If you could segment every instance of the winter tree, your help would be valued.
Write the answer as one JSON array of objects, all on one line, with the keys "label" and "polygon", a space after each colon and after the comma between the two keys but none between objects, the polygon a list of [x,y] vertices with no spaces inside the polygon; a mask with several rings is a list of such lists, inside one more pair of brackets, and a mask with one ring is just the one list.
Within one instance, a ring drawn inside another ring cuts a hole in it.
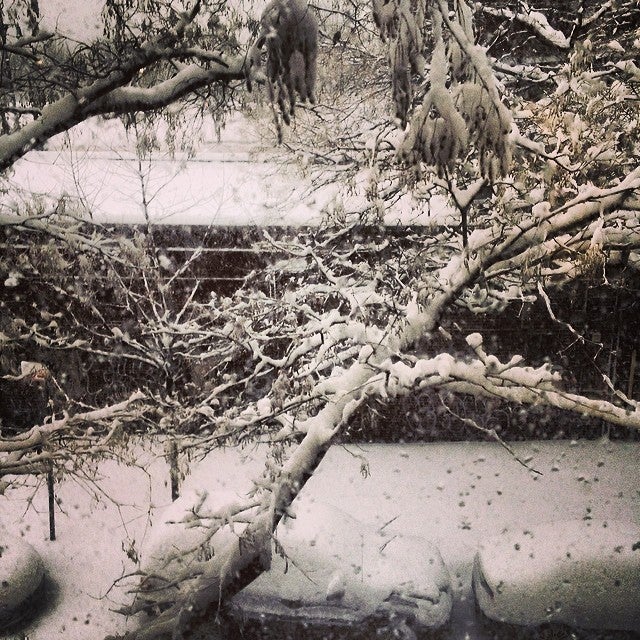
[{"label": "winter tree", "polygon": [[[602,372],[596,392],[581,393],[553,362],[530,362],[459,322],[462,312],[489,318],[514,306],[543,305],[549,319],[580,342],[592,339],[558,311],[557,294],[596,281],[621,290],[636,281],[639,253],[638,87],[640,74],[633,57],[640,47],[633,3],[568,3],[564,13],[507,2],[478,6],[458,1],[373,0],[365,16],[359,2],[341,13],[328,3],[318,8],[320,53],[348,75],[318,74],[317,106],[297,110],[290,129],[282,130],[285,149],[294,149],[318,184],[334,181],[339,166],[343,189],[334,191],[326,229],[283,239],[266,234],[261,241],[283,258],[273,266],[273,287],[251,279],[232,297],[171,299],[172,275],[159,282],[160,260],[140,238],[112,240],[62,223],[62,207],[53,218],[38,209],[2,220],[16,230],[48,234],[47,271],[65,269],[68,260],[97,261],[140,321],[124,330],[99,314],[90,296],[73,291],[73,302],[95,318],[74,335],[67,316],[51,314],[2,328],[3,344],[16,348],[36,339],[52,348],[135,361],[157,374],[143,397],[133,396],[135,419],[180,427],[180,449],[200,451],[257,437],[272,444],[272,460],[247,503],[221,513],[194,513],[207,527],[204,545],[230,520],[252,514],[241,535],[171,580],[171,589],[142,590],[127,613],[151,607],[162,613],[144,621],[131,638],[184,637],[203,615],[215,616],[226,599],[268,566],[275,526],[324,453],[369,405],[389,405],[408,395],[432,392],[446,406],[451,396],[480,397],[519,406],[543,406],[637,430],[640,418],[631,372],[626,380]],[[55,37],[35,29],[5,30],[5,57],[13,60],[0,152],[5,167],[51,136],[95,114],[114,115],[155,108],[207,91],[227,100],[229,85],[237,92],[246,80],[248,56],[222,19],[211,24],[217,39],[204,41],[199,2],[179,14],[170,3],[158,3],[157,12],[126,15],[119,3],[107,3],[108,36],[74,58],[65,50],[54,54]],[[418,208],[433,198],[446,199],[456,215],[431,226],[429,234],[396,236],[379,224],[400,208]],[[266,106],[280,128],[288,82],[277,76],[252,78],[269,83]],[[38,267],[30,255],[13,276],[8,260],[2,265],[5,284]],[[27,102],[32,82],[50,83],[45,105]],[[65,76],[51,84],[52,73],[26,72],[37,64],[54,65]],[[186,372],[198,364],[206,383],[189,387]],[[355,85],[370,97],[383,95],[389,100],[373,105],[351,93]],[[349,80],[348,73],[366,58],[370,74]],[[494,427],[464,418],[487,437],[500,438]],[[126,42],[130,57],[116,65],[114,47]],[[333,110],[336,104],[350,105],[352,118]],[[0,440],[0,450],[14,456],[11,440]],[[28,435],[59,425],[55,420]],[[323,94],[324,80],[336,95]],[[133,287],[132,264],[139,271]],[[105,408],[117,415],[123,406]]]}]

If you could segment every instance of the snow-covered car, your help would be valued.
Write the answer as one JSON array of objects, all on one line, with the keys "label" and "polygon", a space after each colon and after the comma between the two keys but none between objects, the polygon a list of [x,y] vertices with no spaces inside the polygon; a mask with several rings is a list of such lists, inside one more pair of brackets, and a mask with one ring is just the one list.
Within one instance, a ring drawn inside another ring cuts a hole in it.
[{"label": "snow-covered car", "polygon": [[[161,610],[166,602],[183,594],[191,587],[193,580],[184,578],[191,574],[197,576],[203,561],[212,557],[227,544],[238,539],[247,524],[230,522],[238,499],[235,492],[219,490],[214,493],[189,489],[161,512],[154,528],[142,547],[140,569],[144,577],[141,582],[133,609],[154,610],[157,604]],[[244,515],[250,515],[256,510],[249,510]],[[213,533],[216,522],[219,527]],[[199,516],[204,517],[204,522],[200,521]]]},{"label": "snow-covered car", "polygon": [[39,554],[32,546],[20,538],[6,535],[0,537],[0,630],[10,627],[28,614],[31,609],[30,600],[42,583],[44,575],[43,563]]},{"label": "snow-covered car", "polygon": [[367,636],[386,628],[398,637],[411,637],[411,633],[441,628],[449,621],[452,603],[451,585],[449,575],[438,549],[425,539],[396,532],[361,522],[340,509],[302,496],[294,502],[292,517],[287,516],[277,529],[277,541],[271,569],[234,597],[231,603],[232,614],[245,626],[268,624],[271,629],[281,624],[289,631],[298,625],[308,634],[310,627],[318,631],[356,628]]},{"label": "snow-covered car", "polygon": [[636,523],[585,519],[554,522],[507,530],[483,542],[475,558],[473,573],[473,589],[479,607],[488,618],[510,624],[536,626],[548,623],[561,623],[575,628],[640,631],[640,525]]}]

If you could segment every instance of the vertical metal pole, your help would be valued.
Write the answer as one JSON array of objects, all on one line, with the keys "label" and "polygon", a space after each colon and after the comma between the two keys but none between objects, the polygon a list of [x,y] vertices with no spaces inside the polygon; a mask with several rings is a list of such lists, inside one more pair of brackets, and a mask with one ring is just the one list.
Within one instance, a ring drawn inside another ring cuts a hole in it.
[{"label": "vertical metal pole", "polygon": [[633,398],[634,382],[637,363],[637,352],[635,348],[632,350],[631,357],[630,367],[627,391],[627,398]]},{"label": "vertical metal pole", "polygon": [[168,445],[168,455],[170,467],[171,498],[174,502],[179,496],[179,480],[178,457],[178,448],[175,440],[171,440]]},{"label": "vertical metal pole", "polygon": [[50,540],[52,541],[56,540],[55,517],[55,503],[54,484],[53,465],[50,463],[47,473],[48,502],[49,510],[49,532]]}]

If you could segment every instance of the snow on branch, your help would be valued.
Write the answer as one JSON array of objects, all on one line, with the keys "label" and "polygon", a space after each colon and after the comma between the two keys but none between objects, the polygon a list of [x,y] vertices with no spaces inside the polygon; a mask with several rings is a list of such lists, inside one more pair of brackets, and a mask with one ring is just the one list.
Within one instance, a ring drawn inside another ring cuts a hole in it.
[{"label": "snow on branch", "polygon": [[[7,475],[20,475],[44,472],[45,465],[57,460],[62,461],[84,455],[92,455],[103,451],[118,429],[121,429],[125,420],[133,420],[140,417],[143,409],[135,406],[147,396],[138,390],[125,400],[105,407],[71,415],[67,415],[33,427],[19,435],[11,437],[0,437],[0,477]],[[65,444],[57,445],[58,438],[70,441]],[[95,429],[99,425],[107,428]]]},{"label": "snow on branch", "polygon": [[390,38],[389,56],[392,69],[392,91],[397,117],[405,126],[413,98],[413,85],[411,74],[424,75],[425,69],[423,34],[423,30],[425,18],[425,7],[423,2],[411,2],[404,0],[385,1],[381,0],[373,0],[373,16],[383,42]]},{"label": "snow on branch", "polygon": [[[420,175],[420,162],[434,168],[440,177],[450,173],[459,161],[467,157],[469,148],[473,147],[480,175],[492,182],[508,173],[511,162],[512,142],[509,136],[512,126],[511,114],[501,99],[492,69],[485,53],[474,41],[471,11],[465,0],[457,2],[457,17],[452,19],[446,2],[439,0],[431,5],[432,28],[434,43],[429,77],[430,86],[420,106],[413,115],[398,153],[398,158],[414,167]],[[405,46],[400,32],[391,48],[392,52]],[[403,124],[406,117],[406,108],[396,99],[396,109],[405,113]],[[450,40],[445,43],[445,28]]]},{"label": "snow on branch", "polygon": [[482,346],[482,337],[478,334],[472,334],[467,339],[469,345],[473,348],[483,366],[474,368],[471,373],[463,366],[461,370],[456,370],[456,374],[462,374],[449,387],[454,390],[474,389],[482,394],[497,397],[520,404],[542,404],[577,413],[584,417],[595,417],[613,423],[640,430],[640,404],[634,402],[634,406],[621,407],[605,400],[591,399],[579,394],[566,392],[560,388],[561,376],[547,365],[538,368],[524,367],[518,364],[520,358],[516,356],[508,363],[501,363],[495,356],[487,355]]},{"label": "snow on branch", "polygon": [[[546,365],[536,367],[524,366],[522,357],[516,355],[506,363],[484,351],[482,335],[476,333],[467,336],[467,342],[478,358],[468,361],[445,353],[429,358],[420,358],[409,364],[403,361],[382,363],[378,368],[386,373],[385,392],[393,396],[407,394],[418,388],[446,389],[460,393],[497,398],[518,404],[545,405],[577,413],[582,416],[600,418],[612,423],[640,430],[640,403],[621,407],[605,400],[591,399],[579,394],[570,393],[561,389],[561,375]],[[375,386],[380,390],[380,379],[375,380]]]},{"label": "snow on branch", "polygon": [[478,5],[483,13],[496,17],[501,17],[511,21],[517,21],[526,26],[538,37],[546,43],[563,50],[569,49],[571,44],[570,39],[559,30],[552,27],[544,14],[538,11],[532,11],[526,2],[519,4],[521,10],[515,12],[508,8],[500,8],[488,6],[486,3],[479,3]]},{"label": "snow on branch", "polygon": [[[551,211],[550,207],[537,206],[534,216],[517,227],[507,231],[499,238],[487,231],[472,235],[470,242],[471,251],[486,252],[484,270],[486,277],[491,278],[510,272],[525,264],[549,263],[555,256],[590,248],[594,241],[616,249],[631,249],[639,246],[640,230],[635,223],[635,212],[631,216],[630,224],[620,227],[621,218],[629,201],[633,202],[640,188],[640,169],[636,168],[617,184],[603,189],[592,187],[584,191],[571,200]],[[576,261],[561,270],[562,279],[567,279],[570,274],[577,275]],[[608,221],[610,228],[602,227]]]},{"label": "snow on branch", "polygon": [[[320,412],[303,420],[296,420],[295,416],[281,415],[280,422],[320,442],[328,442],[360,404],[372,393],[386,394],[382,363],[394,354],[402,354],[408,346],[418,341],[436,328],[441,317],[454,302],[463,299],[476,310],[485,308],[486,303],[474,297],[480,280],[484,282],[504,280],[505,294],[495,299],[502,304],[515,296],[522,299],[522,287],[510,285],[508,279],[524,262],[534,259],[538,262],[550,261],[557,253],[566,249],[564,238],[580,237],[582,242],[590,243],[588,235],[594,233],[598,219],[607,212],[621,207],[640,185],[640,171],[635,170],[619,183],[605,189],[592,189],[545,215],[542,220],[534,218],[509,228],[500,224],[472,233],[468,249],[462,256],[452,256],[446,265],[434,272],[424,274],[424,288],[403,309],[404,321],[393,331],[377,331],[378,339],[361,348],[357,361],[345,368],[337,368],[314,387],[313,397],[325,399],[326,404]],[[538,382],[542,391],[551,392],[543,375]],[[448,356],[444,355],[437,364],[445,366]],[[562,402],[567,406],[572,405],[564,394]],[[518,397],[511,392],[511,400],[518,401]],[[560,403],[559,396],[554,396],[554,403]]]},{"label": "snow on branch", "polygon": [[235,583],[228,567],[233,567],[236,576],[259,560],[269,542],[268,532],[299,489],[305,475],[311,471],[339,428],[344,425],[356,408],[373,395],[396,395],[409,393],[418,388],[430,387],[483,396],[496,397],[520,404],[544,404],[640,429],[640,410],[623,409],[605,401],[595,400],[563,391],[559,374],[547,366],[531,367],[524,365],[520,356],[505,362],[485,353],[480,334],[471,334],[466,340],[477,356],[469,362],[444,353],[429,358],[397,359],[390,348],[405,348],[420,323],[423,329],[433,324],[434,317],[411,312],[407,328],[394,338],[388,337],[384,344],[364,351],[359,361],[321,383],[324,392],[330,399],[320,411],[296,426],[305,435],[282,466],[277,480],[273,487],[272,510],[257,517],[249,526],[239,542],[235,542],[207,564],[188,598],[179,602],[133,636],[137,640],[153,637],[162,630],[176,632],[188,628],[191,620],[225,597]]},{"label": "snow on branch", "polygon": [[96,233],[91,221],[71,213],[67,209],[67,199],[63,198],[53,207],[37,213],[0,213],[0,227],[11,227],[17,231],[53,239],[66,246],[72,246],[77,251],[85,251],[92,254],[100,254],[117,263],[125,264],[124,260],[115,249],[118,244],[116,240],[100,233]]},{"label": "snow on branch", "polygon": [[[264,509],[261,497],[250,497],[242,501],[233,498],[223,506],[213,509],[208,491],[185,493],[163,513],[163,531],[153,538],[139,572],[143,577],[138,587],[131,590],[137,595],[133,605],[121,609],[120,613],[130,615],[153,608],[162,609],[175,604],[181,594],[186,597],[189,583],[201,576],[207,559],[216,555],[221,547],[230,540],[237,541],[247,524]],[[220,499],[216,495],[215,502]]]},{"label": "snow on branch", "polygon": [[165,106],[185,95],[214,82],[244,78],[244,56],[229,61],[217,53],[209,57],[207,68],[193,64],[179,70],[174,76],[151,87],[142,88],[131,85],[140,71],[162,61],[182,58],[187,54],[196,56],[201,59],[206,56],[200,51],[181,48],[177,45],[183,37],[187,26],[194,18],[201,5],[197,1],[188,13],[183,14],[174,28],[143,44],[107,74],[84,86],[73,89],[65,95],[43,107],[39,116],[14,132],[0,136],[0,171],[4,171],[27,152],[60,132],[66,131],[91,116],[120,114],[137,110],[151,110]]},{"label": "snow on branch", "polygon": [[107,94],[87,105],[82,111],[85,118],[93,115],[116,114],[121,114],[132,111],[147,111],[161,108],[170,104],[190,93],[216,82],[221,81],[239,80],[244,78],[244,61],[242,57],[226,62],[218,61],[205,68],[195,64],[189,65],[179,71],[172,77],[151,87],[128,86],[115,88]]}]

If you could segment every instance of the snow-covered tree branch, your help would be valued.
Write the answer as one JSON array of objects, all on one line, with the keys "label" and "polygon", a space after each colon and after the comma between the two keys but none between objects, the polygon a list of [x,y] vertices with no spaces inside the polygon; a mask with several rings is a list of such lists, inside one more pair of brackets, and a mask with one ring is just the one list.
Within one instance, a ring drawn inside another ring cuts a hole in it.
[{"label": "snow-covered tree branch", "polygon": [[[100,68],[73,78],[73,50],[68,61],[63,56],[56,59],[47,49],[53,34],[38,34],[37,27],[33,38],[16,37],[12,42],[10,32],[3,37],[2,48],[9,69],[14,56],[23,64],[33,64],[38,71],[30,80],[37,86],[41,83],[40,91],[54,89],[52,100],[36,109],[24,104],[33,88],[8,81],[12,92],[6,97],[19,109],[12,120],[4,116],[4,130],[0,138],[0,171],[4,171],[31,149],[39,147],[52,137],[96,115],[113,116],[139,111],[155,110],[173,103],[198,90],[216,83],[224,84],[245,78],[245,55],[241,53],[233,55],[217,50],[208,52],[188,46],[189,38],[193,37],[194,23],[201,10],[201,3],[196,1],[191,8],[180,14],[172,28],[162,30],[159,36],[128,43],[108,69]],[[53,68],[52,76],[43,79],[38,66],[42,67],[51,63]],[[205,60],[204,67],[194,63],[186,66],[180,62],[186,58]],[[70,76],[68,80],[61,81],[57,79],[68,72]],[[99,45],[95,46],[100,57]],[[34,118],[26,117],[29,112]]]},{"label": "snow-covered tree branch", "polygon": [[[518,10],[458,2],[373,1],[373,21],[363,19],[356,4],[349,10],[320,7],[320,55],[341,63],[344,77],[319,64],[318,105],[297,111],[282,149],[297,151],[328,223],[322,228],[263,234],[250,248],[274,257],[231,294],[201,293],[202,281],[188,272],[201,253],[176,266],[156,240],[153,225],[118,235],[83,221],[66,206],[2,214],[0,228],[7,233],[0,271],[6,294],[0,323],[0,350],[11,367],[35,353],[85,363],[88,373],[76,386],[89,388],[94,372],[110,382],[93,392],[91,411],[83,393],[65,396],[67,412],[54,410],[50,421],[0,440],[0,475],[37,472],[49,463],[102,452],[125,420],[139,421],[150,434],[170,435],[178,452],[203,454],[216,447],[260,440],[272,446],[272,456],[248,499],[211,512],[197,509],[190,516],[203,534],[188,552],[216,542],[215,552],[172,574],[172,553],[142,579],[127,613],[158,612],[129,634],[130,638],[184,637],[200,618],[223,612],[225,601],[268,566],[276,526],[324,454],[367,408],[388,406],[404,397],[455,395],[532,409],[543,407],[569,415],[579,431],[586,417],[629,430],[640,430],[640,408],[634,387],[635,355],[629,357],[627,378],[611,375],[601,366],[604,356],[587,352],[596,384],[578,386],[569,352],[571,344],[592,342],[605,352],[604,339],[582,315],[576,320],[564,314],[575,291],[605,288],[621,299],[635,288],[640,270],[638,76],[629,52],[640,48],[632,30],[609,26],[629,23],[629,5],[605,7],[563,23],[521,3]],[[199,3],[182,15],[167,4],[154,16],[159,33],[116,14],[114,37],[136,45],[117,65],[109,47],[97,49],[90,72],[54,79],[49,99],[26,112],[9,111],[0,145],[0,167],[10,167],[17,157],[87,117],[158,109],[201,89],[246,77],[244,54],[222,26],[215,36],[227,36],[229,47],[205,47],[197,33]],[[523,338],[507,340],[488,323],[512,322],[536,306],[569,344],[524,352],[527,334],[537,327],[517,324]],[[554,56],[552,63],[514,59],[519,46],[505,54],[503,36],[514,23]],[[4,41],[6,55],[19,56],[22,65],[51,59],[49,35],[37,34]],[[292,71],[270,65],[270,104],[252,115],[269,123]],[[624,357],[619,335],[605,346],[609,361]],[[5,107],[23,109],[22,94]],[[592,41],[575,36],[598,28]],[[606,49],[608,60],[598,64],[594,56]],[[220,534],[228,524],[234,535],[224,540]],[[487,427],[479,437],[498,433]]]},{"label": "snow-covered tree branch", "polygon": [[[137,391],[124,401],[97,409],[53,419],[51,422],[35,426],[25,432],[13,437],[0,437],[0,477],[43,473],[53,464],[73,463],[81,458],[107,453],[112,439],[124,430],[125,422],[138,420],[143,413],[138,405],[145,397],[143,393]],[[8,481],[1,480],[0,487],[3,491],[8,487]]]}]

